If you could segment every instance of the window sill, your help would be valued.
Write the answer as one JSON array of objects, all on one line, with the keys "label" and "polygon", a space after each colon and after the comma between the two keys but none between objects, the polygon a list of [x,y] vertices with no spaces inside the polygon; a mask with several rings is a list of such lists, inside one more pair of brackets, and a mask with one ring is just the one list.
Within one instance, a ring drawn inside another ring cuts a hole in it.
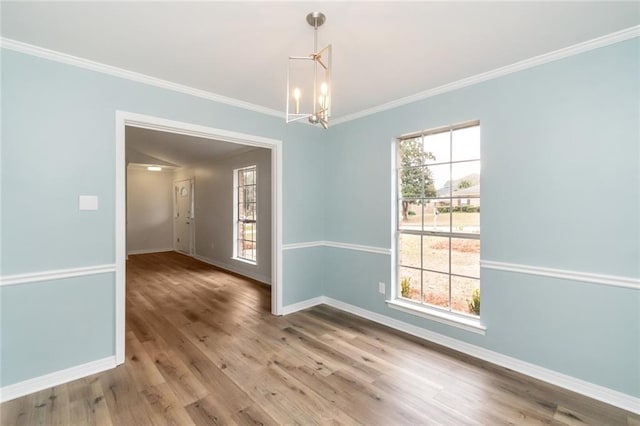
[{"label": "window sill", "polygon": [[255,266],[257,265],[257,262],[241,258],[237,257],[232,257],[232,261],[233,260],[241,262]]},{"label": "window sill", "polygon": [[389,307],[395,309],[425,318],[434,321],[475,333],[485,335],[486,331],[486,327],[481,324],[479,319],[467,318],[445,312],[435,309],[431,309],[427,307],[419,306],[400,300],[394,299],[396,300],[387,300],[386,302]]}]

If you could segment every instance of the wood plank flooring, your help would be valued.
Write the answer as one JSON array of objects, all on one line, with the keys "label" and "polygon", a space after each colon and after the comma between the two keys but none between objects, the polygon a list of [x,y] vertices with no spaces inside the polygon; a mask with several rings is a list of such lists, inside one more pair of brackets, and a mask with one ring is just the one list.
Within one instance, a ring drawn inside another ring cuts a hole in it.
[{"label": "wood plank flooring", "polygon": [[492,365],[325,306],[317,307],[281,318],[270,315],[270,287],[227,273],[176,252],[130,256],[127,265],[127,306],[126,363],[118,368],[1,404],[1,425],[159,425],[276,424],[455,425],[547,424],[560,425],[640,425],[640,417],[605,404]]}]

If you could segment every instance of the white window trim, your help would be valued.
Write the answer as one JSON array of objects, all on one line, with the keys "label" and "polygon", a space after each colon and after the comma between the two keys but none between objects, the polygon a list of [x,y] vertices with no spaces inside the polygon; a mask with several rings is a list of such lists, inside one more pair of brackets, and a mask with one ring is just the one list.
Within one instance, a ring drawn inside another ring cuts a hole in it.
[{"label": "white window trim", "polygon": [[231,258],[233,260],[249,264],[255,266],[257,265],[257,243],[258,239],[256,234],[256,261],[238,256],[238,231],[237,227],[238,221],[238,173],[242,170],[253,168],[256,170],[256,225],[257,223],[257,183],[258,169],[257,165],[252,165],[248,166],[242,167],[233,170],[233,243],[233,250]]},{"label": "white window trim", "polygon": [[233,256],[232,258],[233,260],[245,263],[252,265],[257,265],[257,261],[254,261],[240,257],[236,256]]},{"label": "white window trim", "polygon": [[[398,294],[399,283],[398,280],[398,220],[398,167],[397,151],[400,140],[410,135],[402,135],[392,139],[391,148],[392,169],[391,214],[392,219],[391,224],[392,245],[391,250],[391,268],[392,272],[391,283],[391,299],[384,301],[390,308],[468,331],[482,335],[486,334],[487,327],[482,324],[481,317],[474,317],[443,310],[424,304],[413,303],[401,298]],[[429,132],[438,132],[444,129],[452,129],[460,125],[452,125],[429,130]],[[472,123],[475,121],[470,121],[462,124]],[[480,124],[479,120],[475,120],[476,123]]]},{"label": "white window trim", "polygon": [[486,326],[482,325],[479,318],[467,317],[446,311],[428,307],[428,305],[420,305],[405,301],[394,294],[394,298],[386,301],[387,305],[391,308],[415,315],[434,321],[478,334],[485,335],[486,331]]}]

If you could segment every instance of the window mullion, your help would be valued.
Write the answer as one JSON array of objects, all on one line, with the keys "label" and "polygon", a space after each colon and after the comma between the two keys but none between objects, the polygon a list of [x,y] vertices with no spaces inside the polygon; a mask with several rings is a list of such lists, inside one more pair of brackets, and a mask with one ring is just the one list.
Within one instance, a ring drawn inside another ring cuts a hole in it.
[{"label": "window mullion", "polygon": [[[421,231],[424,232],[425,226],[425,216],[424,199],[426,192],[426,165],[424,161],[422,161],[422,166],[420,171],[422,178],[421,198],[420,200],[422,217],[421,222]],[[420,240],[420,304],[424,304],[424,258],[424,238],[421,233]],[[424,150],[424,136],[420,136],[420,148],[422,153]]]},{"label": "window mullion", "polygon": [[420,266],[421,264],[420,271],[420,304],[424,304],[424,259],[423,246],[424,244],[423,237],[421,234],[420,239]]},{"label": "window mullion", "polygon": [[[451,128],[449,132],[449,151],[450,149],[449,158],[450,162],[449,167],[449,181],[450,183],[449,194],[450,234],[453,233],[453,213],[454,209],[453,204],[453,157],[453,129]],[[448,287],[449,292],[448,303],[448,310],[452,312],[452,288],[451,290],[452,282],[451,274],[452,270],[451,264],[452,258],[452,239],[449,235],[448,254],[448,283],[449,283]]]}]

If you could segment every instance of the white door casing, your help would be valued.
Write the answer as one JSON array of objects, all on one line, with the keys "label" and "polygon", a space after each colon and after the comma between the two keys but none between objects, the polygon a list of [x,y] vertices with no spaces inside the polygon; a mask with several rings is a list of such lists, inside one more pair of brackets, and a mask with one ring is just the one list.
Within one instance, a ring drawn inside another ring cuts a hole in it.
[{"label": "white door casing", "polygon": [[122,364],[125,360],[125,320],[126,290],[125,270],[126,250],[126,195],[125,126],[141,128],[208,139],[212,141],[222,141],[270,149],[272,153],[271,158],[272,177],[271,182],[272,214],[271,222],[272,234],[272,289],[271,312],[275,315],[281,315],[283,311],[283,250],[282,246],[283,228],[282,199],[283,147],[282,141],[255,135],[246,134],[146,115],[122,111],[115,111],[116,134],[115,147],[115,184],[116,188],[115,211],[115,257],[116,261],[115,282],[115,350],[116,364]]}]

